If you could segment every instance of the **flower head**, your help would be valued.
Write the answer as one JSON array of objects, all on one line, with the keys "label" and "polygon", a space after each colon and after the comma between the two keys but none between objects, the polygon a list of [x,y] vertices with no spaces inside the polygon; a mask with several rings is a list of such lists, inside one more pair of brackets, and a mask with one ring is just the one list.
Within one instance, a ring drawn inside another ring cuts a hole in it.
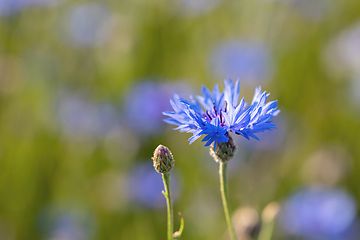
[{"label": "flower head", "polygon": [[173,167],[175,162],[173,156],[171,152],[166,146],[160,145],[155,149],[154,154],[152,160],[153,158],[153,165],[156,171],[160,173],[168,173]]},{"label": "flower head", "polygon": [[214,150],[218,144],[224,143],[229,141],[229,132],[239,135],[241,135],[247,139],[254,138],[259,140],[255,133],[276,128],[270,119],[275,116],[281,111],[277,109],[277,101],[273,101],[266,103],[269,94],[261,91],[261,87],[256,88],[254,96],[251,105],[247,107],[247,103],[242,99],[239,103],[239,79],[235,83],[230,79],[224,81],[225,85],[224,93],[219,91],[218,85],[215,85],[212,92],[204,86],[202,88],[202,96],[195,97],[190,96],[190,101],[184,100],[174,93],[174,98],[170,100],[171,105],[174,111],[163,112],[164,115],[169,116],[163,121],[178,126],[174,130],[193,133],[193,136],[189,138],[190,144],[203,135],[205,136],[202,141],[206,142],[205,147],[214,143]]}]

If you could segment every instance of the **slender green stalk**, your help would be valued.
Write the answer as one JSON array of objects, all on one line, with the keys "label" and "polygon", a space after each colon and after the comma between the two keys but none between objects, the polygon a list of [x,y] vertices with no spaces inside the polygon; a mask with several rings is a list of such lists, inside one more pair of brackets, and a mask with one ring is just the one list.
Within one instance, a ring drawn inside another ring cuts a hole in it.
[{"label": "slender green stalk", "polygon": [[221,162],[220,160],[219,165],[220,187],[221,194],[222,198],[222,200],[225,216],[229,231],[230,237],[233,240],[237,240],[234,228],[231,221],[229,205],[228,199],[227,184],[227,163],[225,162]]},{"label": "slender green stalk", "polygon": [[266,206],[262,212],[262,225],[260,234],[258,240],[271,240],[272,238],[274,228],[275,224],[275,219],[280,209],[280,205],[276,202],[271,202]]},{"label": "slender green stalk", "polygon": [[273,231],[274,227],[274,222],[272,221],[273,222],[269,222],[263,223],[263,224],[258,240],[271,240],[272,238]]},{"label": "slender green stalk", "polygon": [[167,205],[167,239],[169,240],[173,240],[173,207],[172,200],[171,185],[170,174],[168,173],[162,173],[165,191],[165,193],[163,193],[166,199]]}]

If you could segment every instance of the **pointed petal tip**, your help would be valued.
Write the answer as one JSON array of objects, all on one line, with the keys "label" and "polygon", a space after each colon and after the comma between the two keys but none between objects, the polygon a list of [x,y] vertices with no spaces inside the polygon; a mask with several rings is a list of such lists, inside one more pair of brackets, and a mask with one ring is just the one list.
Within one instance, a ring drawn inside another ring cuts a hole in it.
[{"label": "pointed petal tip", "polygon": [[275,116],[276,116],[282,111],[278,110],[275,110],[277,111],[274,111],[272,115]]}]

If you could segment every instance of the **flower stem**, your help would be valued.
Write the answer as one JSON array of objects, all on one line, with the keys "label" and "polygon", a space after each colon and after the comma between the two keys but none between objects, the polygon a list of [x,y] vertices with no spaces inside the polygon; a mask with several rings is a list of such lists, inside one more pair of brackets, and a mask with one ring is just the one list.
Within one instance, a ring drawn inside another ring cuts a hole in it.
[{"label": "flower stem", "polygon": [[227,164],[226,162],[222,162],[220,161],[219,169],[220,183],[220,188],[222,199],[223,206],[226,220],[228,227],[229,232],[231,240],[237,240],[234,228],[231,221],[229,205],[228,199],[227,184]]},{"label": "flower stem", "polygon": [[170,174],[168,173],[162,173],[165,191],[165,194],[163,191],[163,193],[166,199],[167,205],[167,240],[173,240],[173,207],[172,200],[171,185]]},{"label": "flower stem", "polygon": [[274,227],[274,222],[270,222],[268,223],[263,223],[263,224],[258,240],[271,240],[272,238],[273,231]]},{"label": "flower stem", "polygon": [[273,231],[274,231],[275,219],[280,209],[280,205],[276,202],[271,202],[266,206],[262,212],[262,222],[261,231],[258,240],[270,240],[272,239]]}]

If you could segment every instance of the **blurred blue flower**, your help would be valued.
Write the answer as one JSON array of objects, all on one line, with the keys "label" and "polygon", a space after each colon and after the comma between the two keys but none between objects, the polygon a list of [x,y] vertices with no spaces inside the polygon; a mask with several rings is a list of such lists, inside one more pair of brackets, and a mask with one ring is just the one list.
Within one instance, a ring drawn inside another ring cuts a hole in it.
[{"label": "blurred blue flower", "polygon": [[[137,164],[130,170],[129,175],[128,182],[127,193],[129,197],[132,202],[149,208],[166,208],[166,202],[164,197],[161,191],[164,191],[164,187],[162,178],[160,174],[156,172],[151,162],[146,162],[148,163]],[[177,175],[174,169],[171,173],[171,186],[173,195],[173,199],[175,202],[179,194],[179,185],[177,179]]]},{"label": "blurred blue flower", "polygon": [[185,16],[190,16],[188,17],[204,14],[210,11],[216,7],[219,4],[220,0],[199,0],[195,1],[191,0],[177,0],[175,5],[174,6],[174,11],[175,11],[179,14]]},{"label": "blurred blue flower", "polygon": [[107,103],[95,104],[90,101],[83,96],[70,93],[65,93],[58,99],[58,113],[61,127],[64,133],[67,137],[74,138],[101,137],[108,133],[118,125],[118,114],[113,106]]},{"label": "blurred blue flower", "polygon": [[73,216],[69,214],[63,214],[56,219],[52,230],[50,239],[57,239],[78,240],[86,240],[87,238],[86,233],[84,230]]},{"label": "blurred blue flower", "polygon": [[239,77],[241,81],[249,84],[256,85],[263,83],[271,78],[273,73],[273,63],[271,59],[270,51],[266,45],[258,43],[237,41],[230,41],[221,44],[214,49],[211,55],[210,62],[211,69],[218,77],[227,76],[231,78]]},{"label": "blurred blue flower", "polygon": [[293,235],[301,236],[307,239],[344,239],[339,237],[343,235],[346,231],[353,223],[356,217],[357,207],[354,199],[349,194],[342,190],[336,189],[331,189],[319,187],[313,187],[311,188],[303,189],[292,196],[285,202],[279,216],[281,226],[289,233]]},{"label": "blurred blue flower", "polygon": [[0,0],[0,16],[6,16],[11,15],[19,11],[24,7],[23,0]]},{"label": "blurred blue flower", "polygon": [[89,240],[94,238],[95,232],[95,221],[93,215],[89,212],[82,209],[50,208],[45,208],[40,212],[39,219],[39,226],[43,234],[48,238],[45,239],[78,240]]},{"label": "blurred blue flower", "polygon": [[183,132],[190,132],[194,135],[189,139],[190,144],[203,135],[205,135],[202,141],[206,141],[205,147],[214,143],[214,149],[218,143],[228,142],[230,132],[241,135],[247,139],[254,138],[259,140],[255,133],[261,132],[275,128],[275,126],[270,120],[280,112],[277,108],[277,101],[273,101],[266,103],[269,94],[261,91],[261,87],[256,88],[254,96],[250,107],[246,107],[247,103],[244,102],[244,98],[239,102],[239,79],[234,85],[231,79],[224,81],[225,85],[224,94],[219,91],[218,85],[215,85],[212,92],[204,86],[202,88],[202,96],[197,96],[197,101],[190,95],[190,101],[182,99],[176,94],[174,94],[174,99],[169,101],[173,108],[174,112],[167,111],[162,113],[170,118],[164,119],[165,122],[179,126],[174,129]]},{"label": "blurred blue flower", "polygon": [[0,0],[0,16],[9,16],[13,14],[15,14],[24,9],[33,6],[50,6],[54,5],[60,1],[62,0]]},{"label": "blurred blue flower", "polygon": [[103,4],[92,2],[94,3],[86,3],[73,6],[69,11],[67,16],[66,23],[66,29],[68,37],[69,42],[77,46],[83,46],[87,47],[101,44],[109,38],[111,33],[111,23],[110,14],[108,8]]},{"label": "blurred blue flower", "polygon": [[176,89],[181,92],[188,92],[188,87],[183,84],[165,84],[160,82],[150,81],[141,81],[141,82],[128,91],[124,101],[124,116],[126,123],[136,134],[144,136],[158,134],[164,129],[164,125],[162,121],[163,115],[161,113],[170,107],[168,100],[171,96],[171,93]]}]

